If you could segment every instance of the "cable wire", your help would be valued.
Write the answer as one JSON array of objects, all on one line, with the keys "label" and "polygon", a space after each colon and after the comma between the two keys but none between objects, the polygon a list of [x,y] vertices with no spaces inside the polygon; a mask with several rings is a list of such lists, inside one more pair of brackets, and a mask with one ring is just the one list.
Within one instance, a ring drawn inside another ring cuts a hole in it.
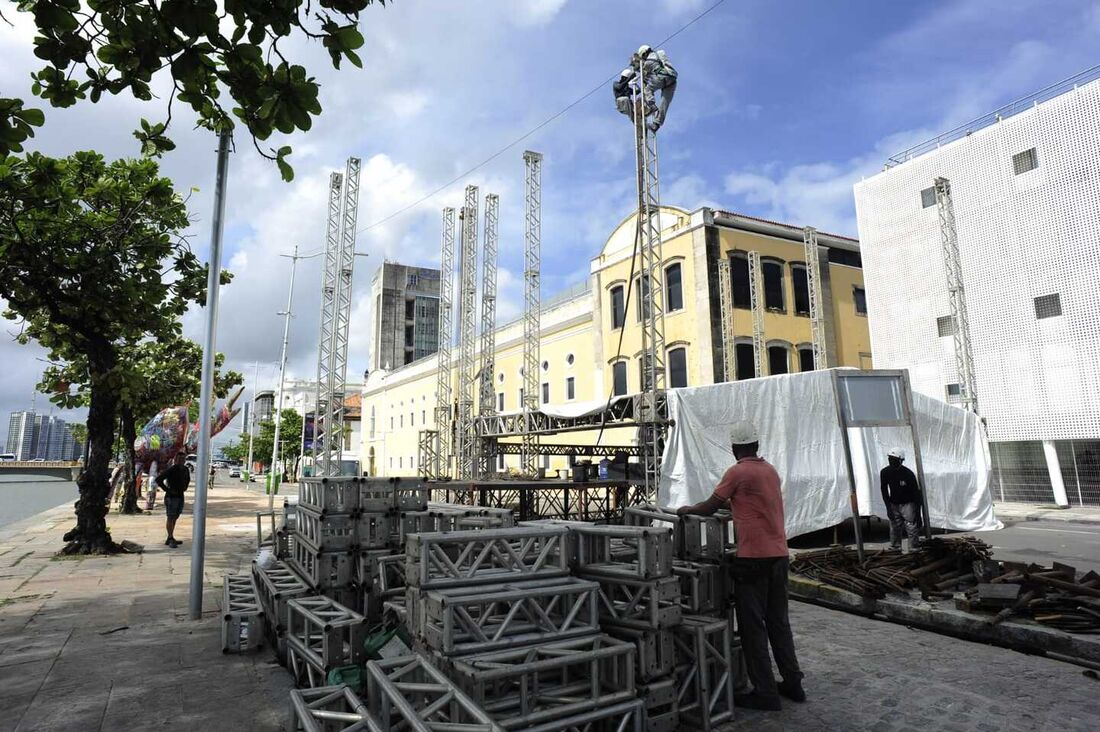
[{"label": "cable wire", "polygon": [[[488,164],[555,121],[605,87],[616,78],[617,73],[600,82],[590,90],[542,122],[497,150],[486,158],[431,191],[419,199],[357,230],[356,234],[363,233],[383,224],[404,213],[426,202]],[[690,27],[723,4],[726,0],[718,0],[655,45],[662,46],[678,36]]]}]

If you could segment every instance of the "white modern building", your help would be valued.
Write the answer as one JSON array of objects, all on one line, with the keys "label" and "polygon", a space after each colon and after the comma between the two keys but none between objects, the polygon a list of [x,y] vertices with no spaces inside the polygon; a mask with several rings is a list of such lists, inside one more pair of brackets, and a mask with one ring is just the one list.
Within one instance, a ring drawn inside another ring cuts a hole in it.
[{"label": "white modern building", "polygon": [[874,361],[877,368],[908,368],[916,391],[950,401],[960,402],[960,378],[956,370],[955,336],[934,178],[950,180],[975,379],[976,410],[986,421],[995,476],[994,499],[1100,505],[1100,80],[1099,66],[890,159],[884,171],[854,185]]}]

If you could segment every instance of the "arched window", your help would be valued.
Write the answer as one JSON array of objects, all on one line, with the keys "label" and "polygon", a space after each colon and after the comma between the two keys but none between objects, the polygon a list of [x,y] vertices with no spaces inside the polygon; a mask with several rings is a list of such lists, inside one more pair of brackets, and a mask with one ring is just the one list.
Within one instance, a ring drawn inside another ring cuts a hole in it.
[{"label": "arched window", "polygon": [[815,370],[812,346],[798,346],[799,368],[800,372],[809,372]]},{"label": "arched window", "polygon": [[764,295],[764,305],[766,309],[781,311],[785,310],[783,274],[783,264],[775,260],[763,260],[761,264]]},{"label": "arched window", "polygon": [[737,252],[732,254],[730,258],[731,268],[731,286],[733,307],[747,309],[751,308],[748,259],[746,254],[742,252]]},{"label": "arched window", "polygon": [[785,374],[789,373],[789,350],[787,346],[783,344],[770,344],[767,348],[769,375]]},{"label": "arched window", "polygon": [[647,298],[649,287],[649,278],[640,276],[635,279],[634,296],[636,299],[636,318],[638,322],[644,322],[647,317],[649,312]]},{"label": "arched window", "polygon": [[665,271],[666,287],[665,297],[666,311],[670,312],[683,309],[682,272],[682,268],[680,263],[676,263],[667,267]]},{"label": "arched window", "polygon": [[735,344],[736,368],[736,376],[737,380],[743,380],[755,378],[754,352],[754,347],[751,341],[740,342]]},{"label": "arched window", "polygon": [[613,373],[613,395],[618,396],[627,394],[627,365],[625,361],[619,361],[612,365]]},{"label": "arched window", "polygon": [[668,358],[668,383],[669,387],[674,388],[686,387],[688,385],[686,348],[678,347],[668,351],[667,360]]},{"label": "arched window", "polygon": [[625,307],[624,290],[623,286],[615,286],[610,291],[611,323],[612,329],[622,328],[625,321]]},{"label": "arched window", "polygon": [[798,263],[791,263],[791,270],[792,280],[794,295],[794,305],[795,313],[799,315],[809,315],[810,311],[810,300],[808,284],[808,273],[805,265]]}]

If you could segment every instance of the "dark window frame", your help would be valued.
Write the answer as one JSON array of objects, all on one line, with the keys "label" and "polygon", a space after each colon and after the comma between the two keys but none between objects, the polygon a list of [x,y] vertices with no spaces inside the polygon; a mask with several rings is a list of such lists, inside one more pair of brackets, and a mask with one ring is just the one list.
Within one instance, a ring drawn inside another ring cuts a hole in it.
[{"label": "dark window frame", "polygon": [[613,330],[623,328],[625,324],[625,287],[622,285],[616,285],[610,289],[611,327]]},{"label": "dark window frame", "polygon": [[[681,262],[675,262],[665,267],[665,298],[666,312],[670,313],[680,311],[684,309],[683,287],[683,268]],[[674,270],[676,274],[676,278],[675,287],[673,284],[671,274]],[[678,303],[674,303],[674,293]]]},{"label": "dark window frame", "polygon": [[1012,156],[1012,160],[1014,175],[1021,175],[1036,169],[1039,167],[1039,160],[1036,145],[1032,147],[1015,154]]},{"label": "dark window frame", "polygon": [[[853,285],[853,303],[855,314],[858,316],[867,316],[866,288]],[[862,298],[862,311],[860,307],[861,296]]]},{"label": "dark window frame", "polygon": [[751,342],[743,342],[739,343],[735,343],[735,352],[736,372],[737,380],[743,380],[755,378],[755,358],[754,347]]},{"label": "dark window frame", "polygon": [[567,401],[575,400],[575,377],[570,376],[566,378],[566,397]]},{"label": "dark window frame", "polygon": [[[761,293],[764,309],[769,312],[787,313],[787,302],[784,269],[785,261],[775,258],[767,258],[761,257]],[[769,283],[769,272],[778,272],[778,282]],[[769,302],[777,295],[779,299],[779,305]]]},{"label": "dark window frame", "polygon": [[800,373],[807,373],[815,370],[812,347],[802,347],[797,349],[799,370]]},{"label": "dark window frame", "polygon": [[921,203],[922,209],[936,206],[937,202],[935,187],[933,186],[921,190],[920,193]]},{"label": "dark window frame", "polygon": [[[785,345],[772,345],[766,346],[768,369],[768,375],[774,375],[787,374],[791,373],[790,368],[790,347]],[[784,370],[780,371],[776,371],[773,367],[773,352],[782,350],[784,357]]]},{"label": "dark window frame", "polygon": [[[629,389],[627,370],[627,362],[623,359],[612,364],[612,392],[613,396],[619,396],[627,394]],[[621,389],[620,386],[620,379],[621,381]]]},{"label": "dark window frame", "polygon": [[[809,271],[806,264],[799,262],[792,262],[789,266],[791,273],[791,279],[793,295],[793,308],[795,316],[810,317]],[[799,280],[801,278],[803,285],[800,293]],[[804,300],[805,308],[801,306],[800,300]],[[802,273],[799,277],[796,273]]]},{"label": "dark window frame", "polygon": [[731,301],[735,309],[751,310],[751,303],[749,279],[749,267],[747,254],[742,252],[735,252],[730,255],[731,279]]},{"label": "dark window frame", "polygon": [[1035,297],[1033,300],[1036,319],[1045,319],[1063,316],[1063,311],[1060,300],[1060,293],[1051,293],[1051,294]]},{"label": "dark window frame", "polygon": [[[683,346],[678,346],[667,350],[668,386],[671,388],[682,388],[688,386],[688,376],[687,349]],[[674,358],[682,358],[683,362],[679,367],[674,363]],[[682,383],[677,383],[678,379],[676,377],[678,373],[682,373]]]}]

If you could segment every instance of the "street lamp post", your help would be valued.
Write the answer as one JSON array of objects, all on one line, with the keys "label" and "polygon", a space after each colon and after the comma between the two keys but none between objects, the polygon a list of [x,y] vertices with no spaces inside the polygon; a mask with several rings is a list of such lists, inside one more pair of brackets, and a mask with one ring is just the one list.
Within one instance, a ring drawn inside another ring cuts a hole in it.
[{"label": "street lamp post", "polygon": [[253,395],[252,397],[248,428],[249,432],[249,444],[248,455],[244,473],[244,478],[245,482],[250,482],[253,465],[253,438],[255,421],[256,405],[256,398],[258,382],[259,361],[255,361],[254,366]]}]

